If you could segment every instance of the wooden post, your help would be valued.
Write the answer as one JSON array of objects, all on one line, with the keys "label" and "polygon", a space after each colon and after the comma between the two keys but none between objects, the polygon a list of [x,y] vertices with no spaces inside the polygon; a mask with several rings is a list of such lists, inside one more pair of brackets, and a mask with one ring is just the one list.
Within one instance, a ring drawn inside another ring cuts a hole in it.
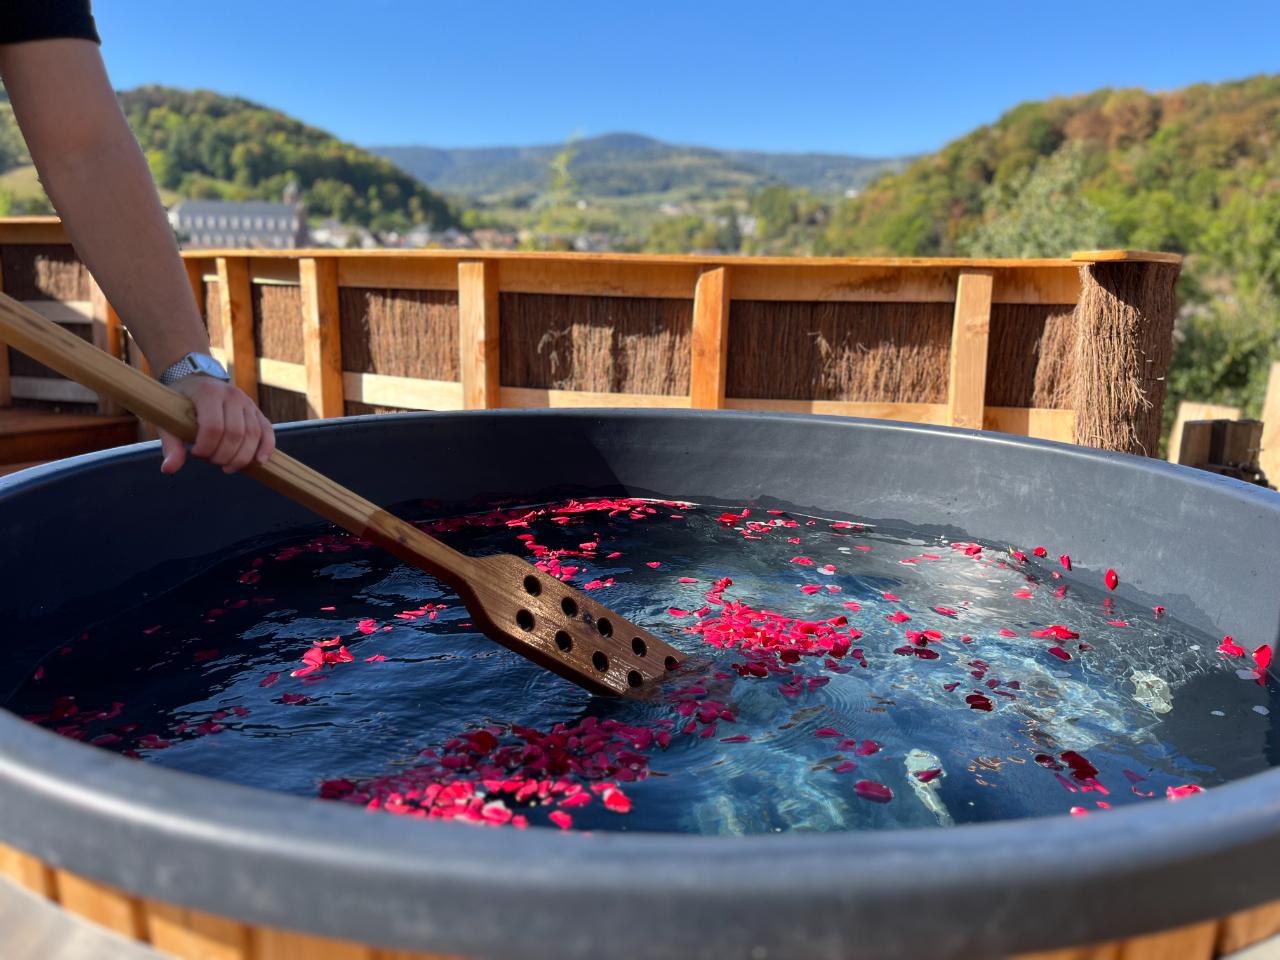
[{"label": "wooden post", "polygon": [[492,409],[500,406],[500,331],[499,322],[498,263],[494,260],[466,260],[458,262],[458,298],[460,369],[464,409]]},{"label": "wooden post", "polygon": [[958,280],[953,324],[948,395],[948,425],[981,430],[984,424],[987,362],[993,283],[993,272],[980,270],[961,270]]},{"label": "wooden post", "polygon": [[253,325],[251,284],[247,257],[220,257],[216,260],[218,280],[221,288],[220,305],[225,350],[231,374],[236,385],[256,403],[258,399],[256,356]]},{"label": "wooden post", "polygon": [[703,268],[698,277],[695,290],[691,339],[690,403],[692,408],[715,409],[724,408],[726,391],[730,293],[727,267]]},{"label": "wooden post", "polygon": [[209,319],[205,316],[206,310],[206,300],[204,286],[204,269],[202,263],[196,259],[184,259],[184,264],[198,313],[207,325]]},{"label": "wooden post", "polygon": [[1268,385],[1261,418],[1263,422],[1262,450],[1259,456],[1259,465],[1271,486],[1280,488],[1280,361],[1271,365]]},{"label": "wooden post", "polygon": [[[116,358],[121,358],[123,354],[123,330],[120,317],[110,304],[98,283],[91,276],[90,281],[90,300],[92,311],[92,336],[94,345]],[[117,416],[123,412],[123,408],[109,398],[99,395],[97,411],[100,416]]]},{"label": "wooden post", "polygon": [[1193,462],[1181,458],[1186,424],[1195,421],[1206,421],[1224,419],[1239,420],[1243,412],[1240,408],[1221,405],[1180,401],[1168,443],[1168,462],[1176,464]]},{"label": "wooden post", "polygon": [[[9,358],[9,348],[4,344],[0,344],[0,408],[10,407],[12,403]],[[3,292],[3,273],[2,264],[0,264],[0,292]]]},{"label": "wooden post", "polygon": [[[1076,341],[1073,360],[1075,385],[1073,404],[1076,411],[1076,442],[1082,445],[1146,456],[1156,456],[1162,428],[1167,375],[1173,353],[1172,334],[1177,311],[1175,284],[1180,270],[1178,258],[1157,254],[1124,253],[1083,265],[1080,270],[1081,291],[1074,315]],[[1073,259],[1090,255],[1076,254]]]},{"label": "wooden post", "polygon": [[301,290],[304,355],[306,374],[308,419],[341,417],[344,412],[337,265],[332,258],[320,259],[308,257],[300,259],[299,270]]}]

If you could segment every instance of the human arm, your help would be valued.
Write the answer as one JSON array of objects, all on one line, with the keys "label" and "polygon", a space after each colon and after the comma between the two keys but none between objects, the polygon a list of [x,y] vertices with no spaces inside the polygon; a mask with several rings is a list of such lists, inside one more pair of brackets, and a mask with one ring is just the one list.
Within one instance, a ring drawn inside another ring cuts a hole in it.
[{"label": "human arm", "polygon": [[[39,175],[78,252],[156,371],[162,371],[189,353],[209,353],[210,343],[146,161],[120,110],[96,44],[84,39],[50,39],[0,45],[0,74]],[[254,461],[265,462],[274,448],[273,428],[247,395],[230,384],[196,374],[172,385],[194,402],[199,431],[191,452],[232,472]],[[186,448],[176,437],[162,432],[163,472],[173,473],[185,462]]]}]

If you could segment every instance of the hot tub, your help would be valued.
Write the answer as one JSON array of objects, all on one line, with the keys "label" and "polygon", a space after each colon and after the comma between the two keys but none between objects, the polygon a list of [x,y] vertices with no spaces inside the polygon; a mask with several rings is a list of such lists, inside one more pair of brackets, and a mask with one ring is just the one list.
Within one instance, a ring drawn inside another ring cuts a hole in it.
[{"label": "hot tub", "polygon": [[[1280,898],[1280,770],[1242,779],[1182,803],[1153,803],[1084,818],[1056,817],[926,830],[736,837],[499,831],[374,815],[354,807],[251,789],[138,763],[59,737],[0,711],[0,870],[73,911],[181,956],[375,956],[374,948],[491,958],[828,958],[1004,956],[1174,930],[1162,938],[1133,941],[1126,956],[1210,957],[1280,928],[1276,908],[1253,909]],[[568,485],[635,494],[740,501],[776,496],[814,514],[848,512],[885,521],[910,517],[1012,544],[1050,539],[1072,554],[1078,574],[1098,576],[1109,558],[1125,557],[1121,594],[1145,603],[1168,602],[1191,627],[1275,644],[1280,626],[1280,495],[1214,476],[1137,458],[1000,435],[873,421],[733,413],[508,411],[353,418],[284,428],[281,447],[379,503],[537,492]],[[252,482],[195,464],[174,478],[160,476],[153,444],[55,463],[0,482],[0,622],[6,625],[4,693],[63,637],[137,597],[136,583],[156,591],[193,575],[210,554],[312,521],[302,510]]]}]

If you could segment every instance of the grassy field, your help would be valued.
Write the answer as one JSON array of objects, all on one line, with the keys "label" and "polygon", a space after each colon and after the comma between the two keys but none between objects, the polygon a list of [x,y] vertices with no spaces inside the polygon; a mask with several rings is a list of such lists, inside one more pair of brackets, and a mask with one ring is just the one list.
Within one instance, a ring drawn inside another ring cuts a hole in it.
[{"label": "grassy field", "polygon": [[[34,165],[26,165],[13,168],[0,174],[0,194],[8,193],[16,204],[44,199],[45,195]],[[181,198],[174,191],[161,188],[159,192],[162,203],[167,207]]]}]

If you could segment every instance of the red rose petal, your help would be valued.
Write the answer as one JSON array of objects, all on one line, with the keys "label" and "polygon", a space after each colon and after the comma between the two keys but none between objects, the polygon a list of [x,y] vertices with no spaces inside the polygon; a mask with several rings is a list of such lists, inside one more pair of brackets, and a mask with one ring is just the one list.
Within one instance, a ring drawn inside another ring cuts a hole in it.
[{"label": "red rose petal", "polygon": [[890,802],[893,798],[892,789],[882,784],[868,780],[861,780],[854,784],[854,791],[859,797],[873,802],[882,803]]},{"label": "red rose petal", "polygon": [[1115,590],[1119,582],[1118,576],[1114,570],[1115,569],[1108,569],[1105,574],[1104,581],[1109,590]]},{"label": "red rose petal", "polygon": [[1217,648],[1218,651],[1233,657],[1242,657],[1246,654],[1244,648],[1235,643],[1232,637],[1229,635],[1224,637],[1222,642]]}]

